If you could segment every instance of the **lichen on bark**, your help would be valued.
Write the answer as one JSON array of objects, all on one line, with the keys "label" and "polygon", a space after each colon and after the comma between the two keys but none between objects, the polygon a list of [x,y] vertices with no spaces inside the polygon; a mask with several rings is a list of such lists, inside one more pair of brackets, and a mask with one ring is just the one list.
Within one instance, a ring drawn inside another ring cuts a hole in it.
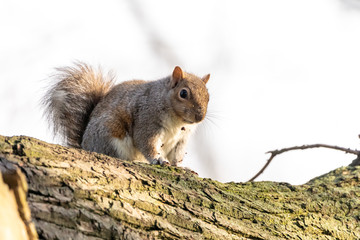
[{"label": "lichen on bark", "polygon": [[159,166],[120,160],[103,155],[46,143],[29,137],[0,137],[0,164],[14,164],[25,173],[29,186],[28,201],[39,237],[49,239],[227,239],[360,239],[360,167],[342,167],[299,186],[294,186],[286,183],[266,182],[238,183],[222,183],[209,179],[201,178],[191,171],[180,167]]}]

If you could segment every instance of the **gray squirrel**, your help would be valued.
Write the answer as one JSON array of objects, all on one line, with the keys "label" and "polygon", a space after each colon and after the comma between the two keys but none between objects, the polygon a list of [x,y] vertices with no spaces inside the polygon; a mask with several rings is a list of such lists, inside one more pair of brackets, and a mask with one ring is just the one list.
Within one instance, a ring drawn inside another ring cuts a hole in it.
[{"label": "gray squirrel", "polygon": [[206,86],[210,73],[201,78],[186,72],[176,65],[170,76],[154,81],[133,80],[114,85],[114,77],[110,75],[104,75],[100,70],[96,72],[91,66],[83,63],[77,63],[72,67],[57,68],[56,80],[43,98],[43,102],[45,109],[45,114],[53,128],[55,134],[60,132],[68,146],[80,148],[127,160],[147,161],[152,164],[169,164],[176,166],[182,161],[185,153],[185,147],[189,136],[198,123],[202,121],[205,117],[209,100],[209,94]]}]

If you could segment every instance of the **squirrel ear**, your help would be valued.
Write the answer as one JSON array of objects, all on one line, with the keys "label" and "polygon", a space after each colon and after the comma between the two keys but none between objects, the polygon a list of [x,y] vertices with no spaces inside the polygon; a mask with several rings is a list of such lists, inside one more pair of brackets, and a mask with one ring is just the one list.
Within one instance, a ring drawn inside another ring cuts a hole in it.
[{"label": "squirrel ear", "polygon": [[176,86],[181,79],[183,79],[183,73],[182,69],[178,66],[176,66],[173,71],[171,81],[171,86],[172,88]]},{"label": "squirrel ear", "polygon": [[207,83],[210,77],[210,74],[205,75],[202,79],[203,82],[204,80],[205,85]]}]

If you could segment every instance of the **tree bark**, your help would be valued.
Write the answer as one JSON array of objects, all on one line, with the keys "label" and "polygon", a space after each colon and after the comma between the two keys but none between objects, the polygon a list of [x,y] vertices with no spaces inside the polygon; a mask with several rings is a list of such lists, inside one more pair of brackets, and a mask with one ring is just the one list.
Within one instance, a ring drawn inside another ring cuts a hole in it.
[{"label": "tree bark", "polygon": [[28,137],[0,137],[0,169],[19,168],[25,174],[28,185],[28,201],[39,238],[52,239],[360,239],[360,167],[342,167],[310,181],[305,185],[295,186],[286,183],[266,182],[238,183],[222,183],[209,179],[200,178],[194,172],[180,167],[160,166],[121,160],[100,154],[50,144]]}]

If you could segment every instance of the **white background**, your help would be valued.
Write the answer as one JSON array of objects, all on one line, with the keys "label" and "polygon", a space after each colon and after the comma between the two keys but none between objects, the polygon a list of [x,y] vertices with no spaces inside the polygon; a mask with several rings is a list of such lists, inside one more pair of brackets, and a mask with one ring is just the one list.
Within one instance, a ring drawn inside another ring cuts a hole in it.
[{"label": "white background", "polygon": [[[96,66],[100,64],[107,70],[115,70],[118,82],[131,79],[155,80],[169,75],[175,65],[201,76],[212,73],[208,86],[211,96],[208,119],[199,127],[189,146],[187,155],[183,165],[196,171],[203,177],[211,177],[221,181],[246,181],[262,167],[268,157],[266,151],[303,144],[324,143],[354,148],[359,146],[360,120],[359,106],[360,83],[360,3],[356,0],[277,0],[201,1],[131,0],[105,1],[83,0],[73,1],[14,0],[0,2],[0,135],[27,135],[51,142],[55,142],[42,115],[42,111],[39,102],[48,84],[48,76],[52,74],[55,67],[69,65],[75,60],[81,60]],[[350,163],[354,156],[331,150],[320,149],[286,153],[277,157],[259,180],[284,181],[294,184],[304,183],[314,177]]]}]

